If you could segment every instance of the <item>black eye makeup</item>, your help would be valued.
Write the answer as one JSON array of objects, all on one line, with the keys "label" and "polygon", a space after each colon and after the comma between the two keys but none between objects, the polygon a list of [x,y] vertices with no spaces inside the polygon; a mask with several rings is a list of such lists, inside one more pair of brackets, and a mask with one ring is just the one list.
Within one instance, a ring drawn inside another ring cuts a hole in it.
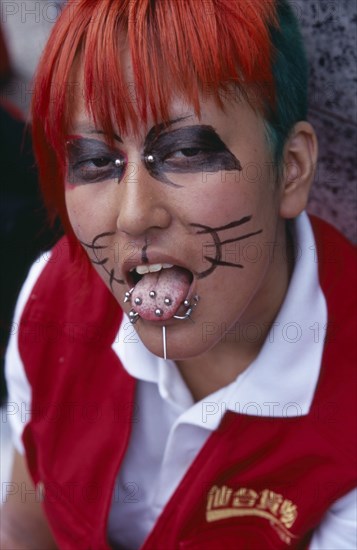
[{"label": "black eye makeup", "polygon": [[167,177],[166,173],[175,174],[185,174],[203,172],[210,172],[242,170],[240,162],[227,147],[212,127],[207,125],[197,125],[180,128],[160,133],[163,126],[151,128],[145,141],[144,154],[147,168],[151,175],[160,181],[173,186],[180,187]]},{"label": "black eye makeup", "polygon": [[91,138],[77,137],[70,136],[66,143],[67,157],[68,161],[67,166],[67,181],[72,185],[79,185],[102,182],[103,181],[113,179],[119,182],[123,176],[125,169],[125,155],[119,151],[111,148],[103,141]]}]

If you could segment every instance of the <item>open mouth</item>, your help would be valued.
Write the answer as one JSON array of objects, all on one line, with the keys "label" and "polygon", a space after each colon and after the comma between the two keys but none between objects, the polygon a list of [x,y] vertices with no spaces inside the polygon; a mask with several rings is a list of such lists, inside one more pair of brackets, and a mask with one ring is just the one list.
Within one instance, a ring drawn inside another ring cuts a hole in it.
[{"label": "open mouth", "polygon": [[130,269],[129,276],[131,280],[133,287],[143,278],[143,276],[149,273],[156,273],[164,269],[169,269],[173,267],[173,264],[165,263],[158,263],[156,264],[151,264],[139,265]]},{"label": "open mouth", "polygon": [[133,288],[130,294],[131,303],[135,313],[145,320],[156,321],[164,321],[170,319],[179,312],[181,306],[188,306],[187,298],[193,279],[193,273],[185,268],[176,265],[165,263],[160,264],[150,264],[136,266],[129,271],[129,281]]}]

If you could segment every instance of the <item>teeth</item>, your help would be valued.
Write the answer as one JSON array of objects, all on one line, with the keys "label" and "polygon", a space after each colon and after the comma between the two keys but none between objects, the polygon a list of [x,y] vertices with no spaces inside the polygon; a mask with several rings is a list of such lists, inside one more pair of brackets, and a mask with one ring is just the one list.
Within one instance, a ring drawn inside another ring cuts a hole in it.
[{"label": "teeth", "polygon": [[161,270],[162,268],[162,264],[154,264],[150,266],[149,267],[149,271],[152,272],[157,272]]},{"label": "teeth", "polygon": [[146,265],[141,265],[137,266],[130,271],[136,271],[139,275],[143,275],[148,273],[151,272],[157,272],[161,270],[162,269],[168,269],[174,266],[172,265],[174,264],[165,263],[161,264],[162,263],[158,264]]},{"label": "teeth", "polygon": [[141,275],[148,273],[149,273],[149,267],[147,266],[137,266],[136,268],[136,272]]}]

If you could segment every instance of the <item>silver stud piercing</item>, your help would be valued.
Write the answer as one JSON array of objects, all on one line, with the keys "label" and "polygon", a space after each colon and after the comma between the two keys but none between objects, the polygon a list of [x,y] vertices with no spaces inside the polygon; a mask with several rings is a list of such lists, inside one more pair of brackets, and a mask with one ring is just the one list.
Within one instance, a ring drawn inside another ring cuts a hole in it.
[{"label": "silver stud piercing", "polygon": [[157,317],[161,317],[163,314],[163,310],[161,308],[157,308],[156,310],[155,308],[155,314]]},{"label": "silver stud piercing", "polygon": [[142,299],[140,297],[136,297],[138,298],[134,298],[136,299],[134,300],[136,305],[141,305],[142,303]]},{"label": "silver stud piercing", "polygon": [[152,291],[149,292],[150,299],[151,298],[155,298],[156,296],[156,292],[152,290]]},{"label": "silver stud piercing", "polygon": [[148,163],[154,163],[155,161],[155,159],[153,155],[151,154],[145,156],[145,161]]},{"label": "silver stud piercing", "polygon": [[165,297],[164,301],[165,305],[169,305],[168,306],[172,304],[172,299],[168,297]]}]

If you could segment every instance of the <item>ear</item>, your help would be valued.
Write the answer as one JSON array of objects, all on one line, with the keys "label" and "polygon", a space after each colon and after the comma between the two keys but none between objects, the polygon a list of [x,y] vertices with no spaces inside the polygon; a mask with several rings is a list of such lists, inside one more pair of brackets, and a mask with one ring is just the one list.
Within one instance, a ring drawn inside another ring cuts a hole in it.
[{"label": "ear", "polygon": [[305,208],[307,204],[309,193],[314,177],[317,160],[318,150],[317,138],[314,130],[310,123],[304,121],[300,121],[294,126],[285,145],[283,159],[284,167],[281,185],[280,216],[284,218],[293,218],[300,214]]}]

